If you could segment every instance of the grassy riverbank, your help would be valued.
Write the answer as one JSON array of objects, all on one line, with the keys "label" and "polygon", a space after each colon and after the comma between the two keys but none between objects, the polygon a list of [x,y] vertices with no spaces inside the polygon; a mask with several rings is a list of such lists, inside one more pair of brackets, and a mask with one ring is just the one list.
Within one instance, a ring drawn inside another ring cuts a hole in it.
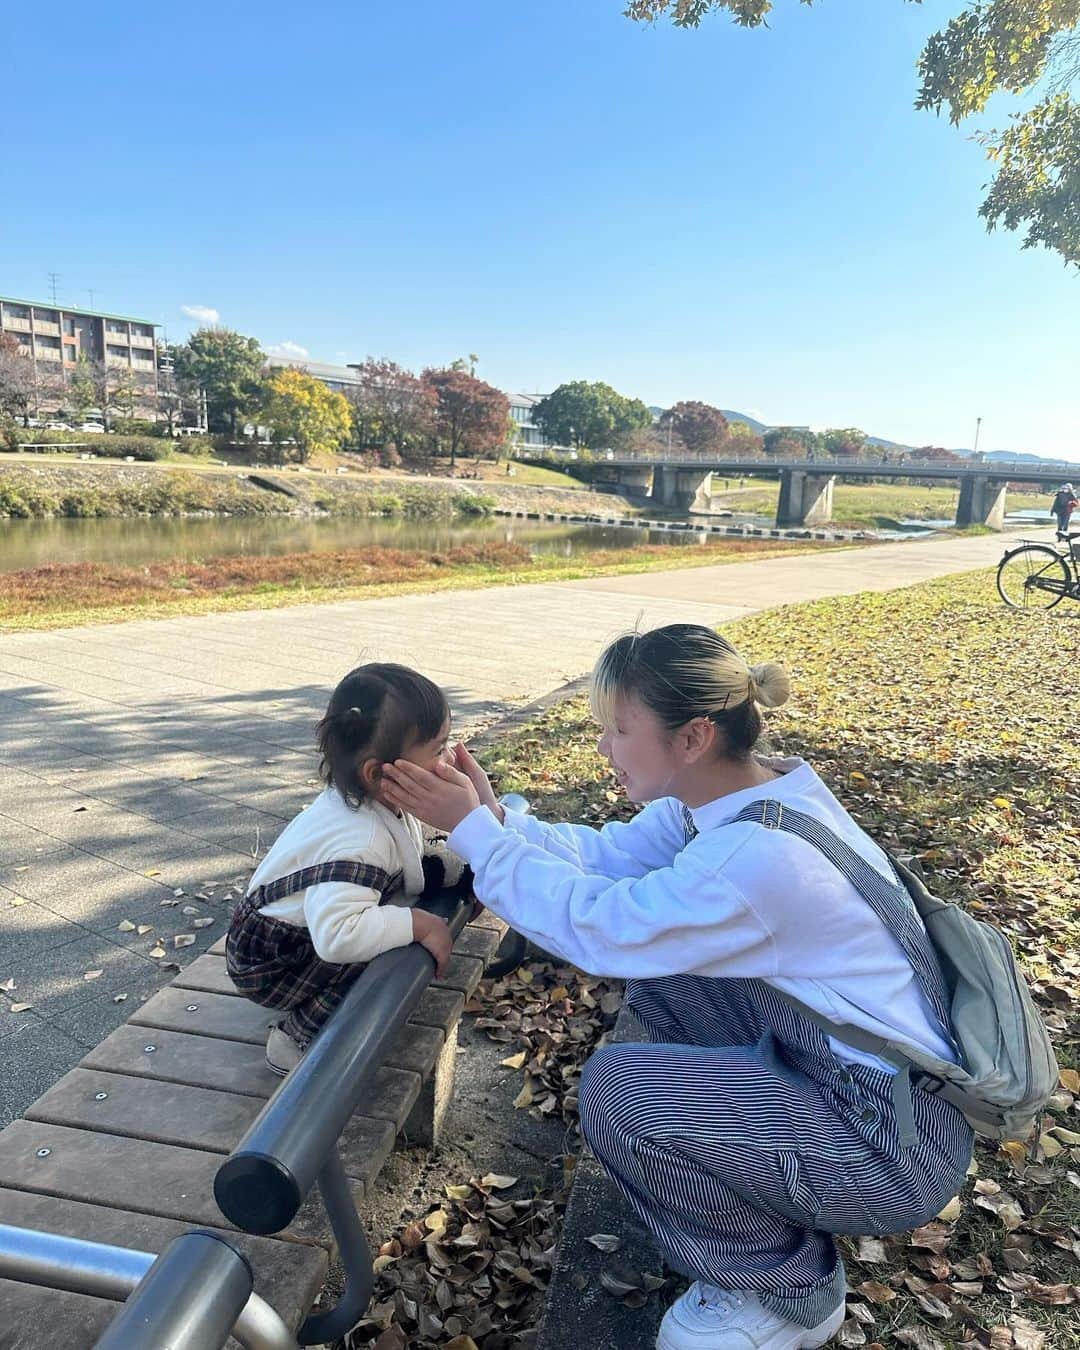
[{"label": "grassy riverbank", "polygon": [[4,573],[0,607],[0,631],[15,631],[107,622],[371,598],[394,594],[566,580],[707,565],[816,552],[835,545],[802,541],[720,539],[702,544],[641,546],[630,549],[595,550],[568,558],[545,555],[533,557],[523,545],[487,543],[438,551],[371,547],[333,552],[307,552],[273,556],[230,556],[198,562],[162,562],[136,568],[88,563],[49,566]]},{"label": "grassy riverbank", "polygon": [[[781,659],[793,674],[794,698],[771,718],[770,734],[777,751],[807,756],[862,825],[896,853],[913,858],[934,891],[999,924],[1015,944],[1054,1037],[1064,1075],[1031,1151],[980,1145],[968,1184],[942,1217],[919,1231],[877,1241],[845,1242],[851,1296],[841,1344],[933,1349],[969,1343],[999,1350],[1075,1350],[1080,1254],[1080,1001],[1080,792],[1060,730],[1075,699],[1073,670],[1059,658],[1064,644],[1074,643],[1077,619],[1069,612],[1019,617],[996,601],[991,573],[975,573],[879,595],[867,594],[779,608],[731,624],[724,629],[753,660]],[[523,791],[541,816],[597,823],[634,814],[596,753],[596,730],[580,697],[552,708],[509,736],[483,758],[501,791]],[[532,1049],[524,1036],[505,1050]],[[579,1066],[591,1044],[576,1044]]]},{"label": "grassy riverbank", "polygon": [[[893,528],[903,520],[952,520],[955,516],[959,493],[953,485],[920,486],[900,483],[879,484],[839,483],[835,486],[833,522],[838,526],[871,529]],[[779,484],[762,482],[759,486],[738,491],[714,493],[713,506],[740,512],[775,515],[779,491]],[[1008,497],[1008,508],[1038,507],[1045,500],[1038,495],[1013,493]],[[713,480],[721,486],[724,480]]]}]

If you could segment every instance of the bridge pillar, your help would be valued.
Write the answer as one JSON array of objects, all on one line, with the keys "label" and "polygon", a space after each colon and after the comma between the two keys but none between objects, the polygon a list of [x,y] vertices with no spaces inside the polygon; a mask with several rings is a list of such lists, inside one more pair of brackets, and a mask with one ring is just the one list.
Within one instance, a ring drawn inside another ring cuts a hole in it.
[{"label": "bridge pillar", "polygon": [[800,469],[783,469],[780,473],[780,490],[776,526],[799,526],[809,524],[827,523],[832,520],[835,474],[816,472]]},{"label": "bridge pillar", "polygon": [[964,476],[961,481],[959,499],[955,523],[958,528],[979,524],[998,530],[1003,530],[1007,489],[1007,482],[1000,482],[981,475]]},{"label": "bridge pillar", "polygon": [[651,465],[640,467],[619,466],[616,471],[616,480],[627,495],[638,497],[648,497],[653,493],[654,472]]},{"label": "bridge pillar", "polygon": [[652,495],[659,504],[684,512],[709,512],[711,505],[711,488],[712,472],[667,465],[657,465],[654,473]]}]

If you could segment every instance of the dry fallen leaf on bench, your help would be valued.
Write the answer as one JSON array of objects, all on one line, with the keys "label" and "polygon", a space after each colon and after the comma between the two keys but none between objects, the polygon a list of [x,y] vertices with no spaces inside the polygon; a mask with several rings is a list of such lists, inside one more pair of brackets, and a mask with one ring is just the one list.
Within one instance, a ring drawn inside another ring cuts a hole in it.
[{"label": "dry fallen leaf on bench", "polygon": [[195,934],[177,934],[173,939],[174,948],[183,948],[192,945],[195,941]]},{"label": "dry fallen leaf on bench", "polygon": [[20,895],[14,895],[10,901],[10,907],[20,907],[28,903],[27,898]]},{"label": "dry fallen leaf on bench", "polygon": [[166,953],[164,948],[159,943],[151,949],[148,954],[151,959],[159,959],[165,956]]},{"label": "dry fallen leaf on bench", "polygon": [[202,912],[197,906],[189,905],[182,906],[181,912],[186,915],[198,915]]},{"label": "dry fallen leaf on bench", "polygon": [[20,1013],[31,1009],[33,1005],[30,1003],[13,1003],[10,1008],[10,1012],[13,1014]]},{"label": "dry fallen leaf on bench", "polygon": [[103,972],[101,969],[86,970],[83,975],[84,981],[90,981],[95,980],[101,976]]},{"label": "dry fallen leaf on bench", "polygon": [[152,878],[160,875],[160,869],[151,869],[144,872],[144,875],[150,878]]},{"label": "dry fallen leaf on bench", "polygon": [[618,1250],[622,1244],[622,1240],[617,1235],[604,1233],[597,1233],[586,1237],[585,1241],[589,1243],[602,1252],[609,1253]]},{"label": "dry fallen leaf on bench", "polygon": [[125,993],[120,993],[113,996],[113,1003],[120,1003],[127,1000],[129,994]]},{"label": "dry fallen leaf on bench", "polygon": [[213,924],[214,920],[213,916],[208,916],[194,920],[192,926],[197,929],[203,929]]},{"label": "dry fallen leaf on bench", "polygon": [[10,977],[2,983],[0,983],[0,990],[7,992],[13,991],[16,987],[16,982],[14,977]]},{"label": "dry fallen leaf on bench", "polygon": [[501,1066],[516,1070],[522,1068],[526,1059],[526,1052],[523,1051],[499,1061]]},{"label": "dry fallen leaf on bench", "polygon": [[135,931],[136,925],[129,920],[125,919],[117,925],[118,931],[125,932]]},{"label": "dry fallen leaf on bench", "polygon": [[153,926],[148,924],[139,924],[136,930],[138,936],[143,936],[152,931]]},{"label": "dry fallen leaf on bench", "polygon": [[164,907],[175,907],[179,902],[175,899],[166,898],[160,901],[159,904]]}]

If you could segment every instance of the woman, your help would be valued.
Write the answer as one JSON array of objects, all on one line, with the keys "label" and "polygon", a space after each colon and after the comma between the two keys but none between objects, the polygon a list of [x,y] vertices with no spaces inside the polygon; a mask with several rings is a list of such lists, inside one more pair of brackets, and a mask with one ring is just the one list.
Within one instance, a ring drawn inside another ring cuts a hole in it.
[{"label": "woman", "polygon": [[859,828],[806,761],[758,755],[762,708],[786,701],[789,680],[777,665],[750,668],[723,636],[693,624],[622,637],[603,653],[594,672],[591,704],[603,730],[599,747],[632,800],[648,803],[633,821],[602,828],[547,824],[501,809],[479,765],[459,746],[455,763],[429,772],[401,761],[386,768],[389,801],[450,834],[449,846],[473,866],[477,896],[527,938],[591,973],[626,978],[626,1001],[651,1037],[648,1043],[620,1043],[595,1053],[585,1068],[579,1095],[582,1133],[676,1267],[694,1278],[691,1287],[665,1314],[659,1350],[789,1350],[824,1345],[844,1319],[845,1278],[832,1235],[905,1231],[933,1217],[960,1188],[971,1156],[973,1133],[957,1108],[912,1086],[884,1060],[841,1044],[791,1006],[790,997],[820,1016],[956,1060],[940,969],[909,898],[882,851]]}]

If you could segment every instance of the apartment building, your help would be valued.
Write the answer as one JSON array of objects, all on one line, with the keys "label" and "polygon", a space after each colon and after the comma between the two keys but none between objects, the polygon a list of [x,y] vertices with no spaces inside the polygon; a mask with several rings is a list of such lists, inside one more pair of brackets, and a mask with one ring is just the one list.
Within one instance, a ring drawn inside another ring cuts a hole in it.
[{"label": "apartment building", "polygon": [[22,352],[33,361],[38,380],[38,411],[49,412],[64,406],[64,392],[82,357],[108,372],[131,374],[136,393],[136,416],[155,418],[158,389],[155,324],[147,320],[0,296],[0,332],[14,336]]}]

